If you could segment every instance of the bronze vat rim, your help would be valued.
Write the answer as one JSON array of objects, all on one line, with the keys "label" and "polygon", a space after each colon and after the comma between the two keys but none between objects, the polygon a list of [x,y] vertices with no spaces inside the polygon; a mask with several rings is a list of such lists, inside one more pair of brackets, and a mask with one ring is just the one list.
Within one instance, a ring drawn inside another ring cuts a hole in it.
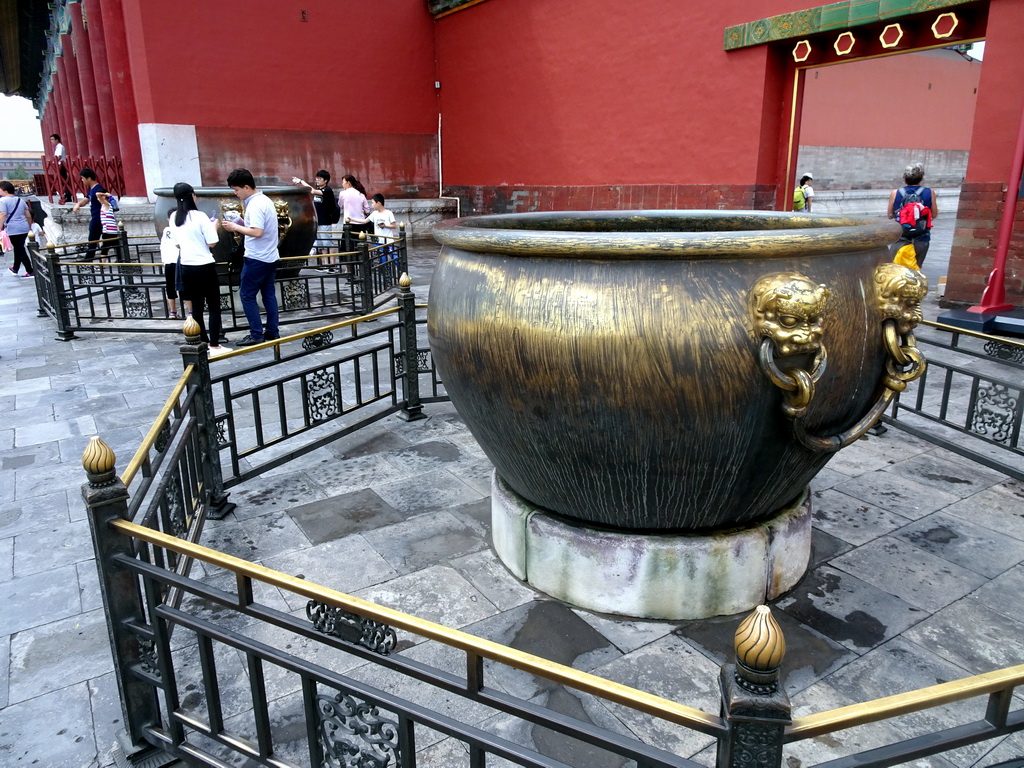
[{"label": "bronze vat rim", "polygon": [[[886,219],[772,211],[723,210],[671,210],[619,211],[560,211],[489,215],[445,220],[435,226],[433,234],[438,242],[461,250],[507,256],[559,257],[573,259],[651,259],[792,258],[794,250],[809,256],[871,250],[889,245],[899,238],[899,225]],[[683,228],[689,223],[694,229]]]}]

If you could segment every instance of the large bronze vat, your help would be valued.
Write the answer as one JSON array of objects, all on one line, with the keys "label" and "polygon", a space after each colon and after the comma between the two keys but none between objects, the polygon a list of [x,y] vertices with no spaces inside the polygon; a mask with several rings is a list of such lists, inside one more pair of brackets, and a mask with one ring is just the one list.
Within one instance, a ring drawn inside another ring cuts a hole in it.
[{"label": "large bronze vat", "polygon": [[[261,187],[260,191],[267,195],[274,204],[278,214],[279,249],[281,257],[304,256],[310,252],[316,236],[316,223],[312,199],[307,190],[296,187]],[[223,221],[225,211],[242,212],[242,201],[235,196],[230,187],[196,187],[195,191],[198,209]],[[173,188],[154,188],[156,199],[154,214],[157,235],[162,236],[170,215],[176,209]],[[211,249],[216,260],[223,263],[225,272],[234,242],[234,236],[221,228],[219,243]],[[300,267],[290,266],[286,263],[277,269],[279,278],[297,275]]]},{"label": "large bronze vat", "polygon": [[899,235],[893,223],[775,212],[661,211],[546,213],[478,217],[441,222],[434,233],[443,246],[430,288],[429,331],[431,349],[451,399],[508,487],[535,505],[570,518],[622,529],[657,531],[706,531],[759,522],[794,500],[835,451],[868,428],[894,393],[924,369],[911,335],[926,286],[922,276],[891,264],[886,247]]}]

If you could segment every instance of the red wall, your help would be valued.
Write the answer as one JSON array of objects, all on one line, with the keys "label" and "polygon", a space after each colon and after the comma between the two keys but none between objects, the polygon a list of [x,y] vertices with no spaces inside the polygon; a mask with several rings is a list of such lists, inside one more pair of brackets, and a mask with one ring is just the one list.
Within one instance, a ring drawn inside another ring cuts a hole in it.
[{"label": "red wall", "polygon": [[[423,2],[404,0],[375,0],[370,4],[320,1],[300,4],[268,0],[222,0],[206,7],[169,0],[124,0],[126,28],[129,39],[139,122],[228,127],[244,122],[268,129],[409,133],[436,133],[437,109],[433,86],[434,77],[433,22]],[[306,8],[308,21],[301,21],[301,8]]]},{"label": "red wall", "polygon": [[[968,150],[970,146],[982,61],[968,61],[953,51],[937,50],[858,61],[808,70],[806,75],[801,126],[801,143],[814,146],[841,146],[951,150]],[[897,108],[902,97],[909,108],[905,113]],[[856,115],[856,119],[841,118]]]},{"label": "red wall", "polygon": [[723,51],[724,26],[805,7],[801,0],[768,0],[757,3],[734,0],[703,4],[664,0],[635,0],[629,3],[601,4],[586,0],[492,0],[437,20],[436,33],[443,110],[444,185],[475,185],[704,184],[744,185],[775,182],[778,156],[781,64],[773,47],[761,46],[728,53]]}]

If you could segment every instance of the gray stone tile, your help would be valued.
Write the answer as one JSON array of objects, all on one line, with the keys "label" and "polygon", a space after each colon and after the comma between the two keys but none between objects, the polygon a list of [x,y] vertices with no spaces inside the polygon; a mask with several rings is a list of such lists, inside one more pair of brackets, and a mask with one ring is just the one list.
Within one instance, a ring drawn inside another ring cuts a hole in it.
[{"label": "gray stone tile", "polygon": [[[389,581],[397,576],[398,572],[360,536],[350,536],[345,538],[320,544],[281,556],[262,559],[262,564],[268,567],[328,588],[351,594],[370,586]],[[284,591],[283,596],[291,611],[306,607],[307,598]]]},{"label": "gray stone tile", "polygon": [[94,556],[91,536],[88,524],[83,521],[35,528],[29,532],[20,534],[15,538],[14,557],[15,576],[20,577],[53,570],[84,561],[91,560]]},{"label": "gray stone tile", "polygon": [[14,542],[13,538],[8,537],[6,538],[0,538],[0,582],[9,581],[14,577]]},{"label": "gray stone tile", "polygon": [[15,703],[102,675],[111,669],[112,659],[104,611],[92,611],[19,632],[11,638],[10,701]]},{"label": "gray stone tile", "polygon": [[[878,722],[829,733],[823,736],[792,742],[784,746],[782,764],[790,766],[814,765],[894,743],[905,736],[898,727],[886,722]],[[799,698],[793,702],[793,714],[795,718],[823,712],[856,703],[830,686],[827,681],[818,683],[801,693]],[[954,764],[940,757],[930,757],[903,764],[919,768],[955,768]]]},{"label": "gray stone tile", "polygon": [[[926,649],[897,637],[849,664],[828,678],[828,684],[855,702],[864,702],[967,677],[969,672],[931,653]],[[938,732],[979,718],[981,705],[985,700],[985,696],[974,699],[950,704],[899,717],[898,723],[904,738]],[[990,745],[982,743],[945,753],[941,756],[958,765],[972,765],[990,749]]]},{"label": "gray stone tile", "polygon": [[90,436],[97,433],[95,421],[92,416],[83,416],[63,421],[50,423],[44,423],[23,427],[15,427],[15,443],[18,448],[40,444],[77,436]]},{"label": "gray stone tile", "polygon": [[[10,652],[10,635],[0,635],[0,711],[10,703],[9,696],[10,664],[9,662]],[[4,718],[0,713],[0,722]],[[0,737],[0,743],[2,743],[2,737]]]},{"label": "gray stone tile", "polygon": [[0,583],[0,635],[13,633],[78,614],[81,608],[76,570],[72,565],[52,571],[14,579]]},{"label": "gray stone tile", "polygon": [[33,697],[0,710],[0,751],[8,765],[65,766],[95,766],[97,751],[88,685],[83,682],[49,693]]},{"label": "gray stone tile", "polygon": [[[82,404],[83,408],[87,402],[87,392],[84,384],[60,386],[49,390],[22,394],[17,396],[16,401],[17,408],[32,408],[42,406],[61,406],[73,404]],[[11,410],[16,406],[12,403]]]},{"label": "gray stone tile", "polygon": [[125,728],[121,702],[114,673],[110,672],[87,681],[90,699],[90,703],[97,744],[103,761],[117,739],[117,732]]},{"label": "gray stone tile", "polygon": [[905,638],[935,653],[972,674],[979,674],[1001,668],[1024,663],[1024,650],[1016,639],[1024,636],[1024,623],[987,608],[976,600],[967,599],[958,601],[905,632]]},{"label": "gray stone tile", "polygon": [[35,407],[20,409],[5,415],[5,425],[13,429],[51,423],[55,421],[52,405],[43,405]]},{"label": "gray stone tile", "polygon": [[4,451],[12,449],[14,446],[14,431],[12,427],[8,429],[0,429],[0,451]]},{"label": "gray stone tile", "polygon": [[984,743],[992,749],[976,764],[976,768],[984,768],[988,766],[995,766],[1005,764],[1004,768],[1020,768],[1021,759],[1024,754],[1024,734],[1018,732],[1002,739],[992,740]]},{"label": "gray stone tile", "polygon": [[449,562],[453,559],[483,549],[487,544],[477,533],[446,511],[422,514],[407,521],[363,533],[363,537],[400,573],[407,573],[433,564]]},{"label": "gray stone tile", "polygon": [[833,489],[883,509],[916,520],[956,501],[960,498],[951,493],[907,479],[889,472],[870,472],[838,484]]},{"label": "gray stone tile", "polygon": [[400,522],[406,519],[406,515],[399,512],[370,489],[364,489],[306,503],[289,509],[288,513],[304,533],[311,543],[318,544]]},{"label": "gray stone tile", "polygon": [[505,611],[543,596],[520,581],[508,571],[492,550],[488,548],[450,561],[451,565],[471,583],[484,594],[486,598],[500,610]]},{"label": "gray stone tile", "polygon": [[241,521],[231,519],[230,515],[222,521],[208,521],[204,529],[203,542],[205,546],[251,561],[274,556],[283,552],[292,551],[307,547],[309,543],[301,531],[284,511],[276,511],[261,516]]},{"label": "gray stone tile", "polygon": [[[252,709],[252,697],[248,675],[243,659],[235,647],[214,641],[212,654],[216,671],[216,679],[221,698],[222,714],[228,719]],[[206,696],[208,688],[204,680],[198,646],[194,641],[171,652],[172,662],[179,680],[179,695],[182,708],[192,711],[204,718],[209,716]]]},{"label": "gray stone tile", "polygon": [[[593,670],[595,674],[619,683],[712,713],[718,713],[720,699],[718,680],[718,665],[675,635],[668,635]],[[678,755],[691,755],[707,747],[714,738],[689,729],[620,705],[608,703],[607,708],[636,735],[647,743],[656,745]]]},{"label": "gray stone tile", "polygon": [[409,513],[425,512],[456,505],[464,504],[481,499],[483,494],[460,481],[455,475],[445,470],[434,470],[395,481],[382,483],[374,482],[371,486],[383,499],[401,511]]},{"label": "gray stone tile", "polygon": [[876,506],[871,505],[833,489],[814,493],[812,500],[812,509],[815,527],[853,545],[859,545],[885,535],[909,523],[910,519]]},{"label": "gray stone tile", "polygon": [[315,465],[315,469],[307,470],[312,480],[324,491],[325,497],[336,496],[345,493],[364,489],[375,483],[385,482],[403,477],[402,471],[376,453],[339,461],[335,459]]},{"label": "gray stone tile", "polygon": [[[629,653],[645,645],[658,640],[673,632],[677,627],[676,623],[620,617],[613,617],[576,608],[572,608],[573,612],[609,640],[623,653]],[[535,593],[538,598],[543,596],[539,593]]]},{"label": "gray stone tile", "polygon": [[244,520],[259,516],[275,509],[289,509],[307,502],[326,498],[324,491],[314,482],[306,471],[295,471],[293,466],[291,473],[270,477],[258,477],[236,486],[230,490],[230,499],[237,505],[234,514],[237,519]]},{"label": "gray stone tile", "polygon": [[356,596],[421,618],[459,628],[481,620],[497,612],[495,607],[471,584],[450,566],[436,565],[356,592]]},{"label": "gray stone tile", "polygon": [[900,598],[908,603],[931,613],[948,605],[977,588],[986,581],[983,576],[893,537],[870,542],[833,560],[832,565]]},{"label": "gray stone tile", "polygon": [[856,477],[889,466],[891,458],[863,440],[860,440],[837,452],[829,462],[827,468],[835,472],[851,477]]},{"label": "gray stone tile", "polygon": [[464,459],[464,455],[457,446],[446,440],[429,440],[424,442],[420,442],[396,451],[390,451],[383,455],[386,460],[407,475],[419,474],[435,469],[450,468]]},{"label": "gray stone tile", "polygon": [[[33,464],[31,468],[17,471],[15,477],[15,491],[17,500],[24,500],[53,493],[57,489],[71,490],[79,488],[86,480],[84,471],[80,462],[60,463],[54,461],[50,464]],[[40,447],[48,448],[52,446],[55,452],[59,448],[54,442]]]},{"label": "gray stone tile", "polygon": [[95,558],[88,561],[77,563],[76,566],[82,611],[86,612],[101,609],[103,606],[98,573]]},{"label": "gray stone tile", "polygon": [[350,459],[402,449],[409,447],[411,443],[379,424],[373,424],[363,429],[334,441],[327,446],[328,450],[340,459]]},{"label": "gray stone tile", "polygon": [[812,570],[829,561],[840,554],[851,549],[853,545],[816,528],[812,528],[811,556],[808,568]]},{"label": "gray stone tile", "polygon": [[967,599],[978,602],[985,607],[1012,619],[1018,619],[1024,616],[1024,563],[1010,569],[988,582],[972,593]]},{"label": "gray stone tile", "polygon": [[51,383],[49,377],[42,377],[24,381],[12,381],[4,383],[3,387],[4,395],[7,396],[49,391],[51,388]]},{"label": "gray stone tile", "polygon": [[848,479],[849,476],[826,466],[820,470],[810,482],[809,487],[812,493],[815,494],[833,487],[838,483]]},{"label": "gray stone tile", "polygon": [[860,579],[826,565],[807,575],[798,588],[776,602],[777,607],[794,619],[833,641],[860,654],[899,634],[923,619],[927,614],[922,610]]},{"label": "gray stone tile", "polygon": [[947,452],[940,453],[936,451],[908,458],[893,465],[887,471],[939,488],[961,498],[965,498],[1007,479],[1004,475],[980,466],[976,463]]},{"label": "gray stone tile", "polygon": [[937,512],[909,525],[893,535],[898,538],[957,565],[990,578],[995,577],[1024,560],[1024,542],[995,532],[945,512]]},{"label": "gray stone tile", "polygon": [[961,501],[955,503],[944,509],[946,513],[958,516],[989,529],[1024,541],[1024,484],[1010,479]]}]

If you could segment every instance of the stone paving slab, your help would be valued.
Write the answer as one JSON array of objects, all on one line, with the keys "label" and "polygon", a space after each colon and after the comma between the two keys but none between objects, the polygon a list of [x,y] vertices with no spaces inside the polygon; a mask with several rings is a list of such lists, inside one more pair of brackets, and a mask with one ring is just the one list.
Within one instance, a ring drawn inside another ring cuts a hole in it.
[{"label": "stone paving slab", "polygon": [[[739,615],[686,623],[631,620],[564,607],[515,580],[490,549],[490,463],[450,403],[426,405],[424,421],[383,420],[231,489],[237,509],[223,521],[208,521],[202,542],[298,577],[475,633],[713,712],[718,710],[718,664],[729,660]],[[1024,662],[1024,485],[892,428],[840,451],[811,483],[815,517],[811,573],[772,605],[789,647],[783,678],[799,715]],[[36,318],[34,290],[0,276],[0,413],[0,573],[0,760],[58,766],[110,768],[112,745],[121,720],[81,498],[81,453],[92,433],[112,444],[123,469],[180,374],[179,337],[84,332],[68,344],[55,342],[51,320]],[[200,616],[368,682],[474,718],[482,727],[569,763],[596,768],[624,765],[575,742],[404,678],[206,601],[186,600]],[[711,739],[572,691],[487,665],[488,682],[620,733],[638,735],[707,766],[714,763]],[[786,746],[786,768],[796,768],[945,724],[981,701]],[[284,755],[300,756],[304,743],[296,677],[269,664],[266,680],[272,715],[284,735]],[[249,673],[243,653],[214,644],[231,727],[252,735]],[[1024,736],[1016,735],[913,763],[918,766],[978,768],[1024,755]],[[464,676],[463,654],[400,631],[399,653]],[[194,634],[181,629],[172,637],[176,667],[194,675],[181,690],[185,707],[203,707]],[[464,744],[420,728],[420,763],[447,767],[467,761]],[[306,599],[257,583],[256,600],[297,617],[305,616]],[[430,251],[412,269],[419,298],[424,299],[434,256]],[[233,576],[197,566],[195,575],[232,594]],[[287,455],[288,446],[276,446],[253,460]],[[269,370],[246,375],[251,385],[267,378]]]}]

